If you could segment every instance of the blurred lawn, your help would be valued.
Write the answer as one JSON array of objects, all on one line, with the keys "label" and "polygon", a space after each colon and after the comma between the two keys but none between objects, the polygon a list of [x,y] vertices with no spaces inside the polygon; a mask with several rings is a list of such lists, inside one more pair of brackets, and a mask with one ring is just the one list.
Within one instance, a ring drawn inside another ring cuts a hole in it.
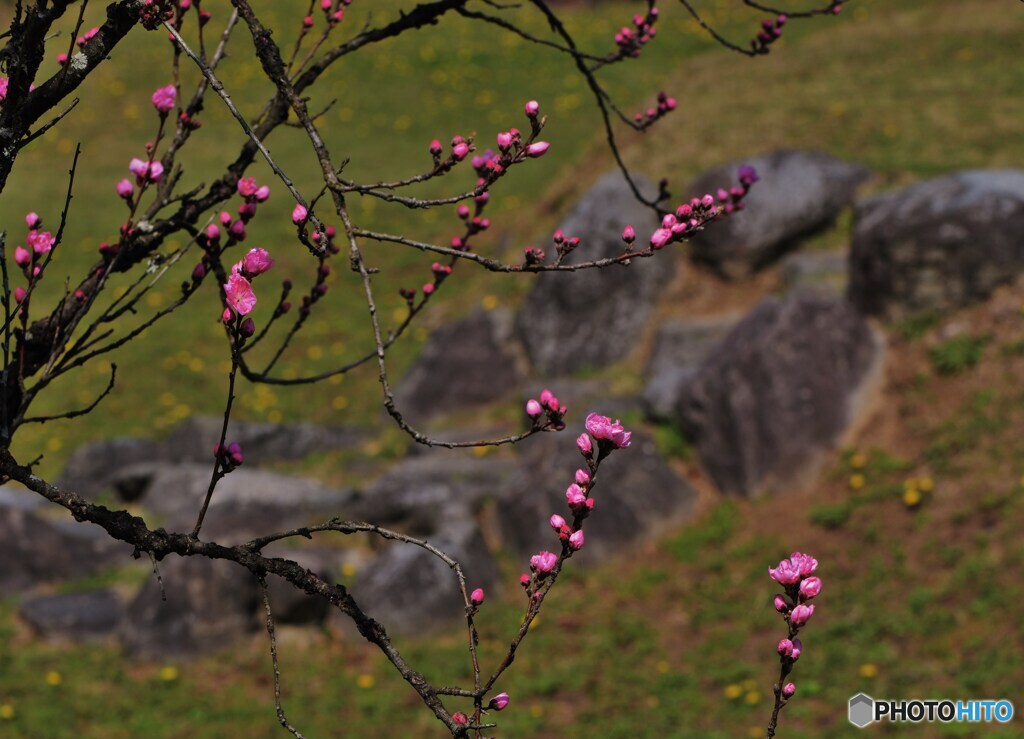
[{"label": "blurred lawn", "polygon": [[[828,619],[807,632],[814,651],[797,665],[799,697],[782,715],[784,737],[852,736],[842,712],[853,686],[875,695],[1017,699],[1022,680],[1020,591],[1022,492],[1016,478],[989,481],[1000,494],[983,505],[967,496],[945,517],[906,512],[898,500],[906,468],[945,463],[975,433],[953,424],[917,459],[872,456],[864,489],[887,515],[877,522],[840,497],[833,508],[785,522],[769,501],[745,508],[724,502],[705,519],[642,553],[642,563],[622,561],[581,574],[571,569],[502,685],[514,698],[499,724],[507,736],[743,737],[767,721],[774,658],[764,647],[779,636],[763,562],[808,539],[835,560],[821,602]],[[658,37],[637,65],[624,65],[608,75],[625,110],[639,109],[662,86],[680,99],[681,109],[627,148],[627,159],[652,178],[668,172],[675,190],[704,167],[781,146],[820,147],[873,167],[879,188],[962,167],[1020,166],[1024,151],[1017,129],[1024,114],[1019,46],[1024,17],[1018,7],[993,0],[965,4],[948,0],[855,0],[838,19],[791,26],[770,57],[752,61],[714,49],[677,6],[666,6]],[[323,126],[333,153],[351,157],[349,177],[401,176],[424,168],[428,141],[476,131],[488,146],[495,131],[522,123],[521,102],[536,97],[549,114],[550,155],[514,173],[496,190],[486,248],[502,254],[550,231],[570,199],[610,165],[587,93],[564,59],[453,17],[432,28],[351,57],[309,105],[314,110],[337,98]],[[15,712],[0,734],[50,737],[207,737],[276,735],[265,639],[216,659],[180,666],[172,679],[156,665],[127,665],[113,649],[29,646],[9,616],[0,619],[0,702]],[[85,86],[80,107],[59,129],[24,153],[0,208],[0,219],[17,243],[25,210],[34,209],[54,223],[64,190],[63,173],[76,140],[85,142],[82,169],[66,243],[47,281],[54,286],[92,261],[98,241],[111,238],[122,215],[112,188],[155,124],[148,93],[169,79],[154,72],[169,55],[160,33],[136,36]],[[226,353],[217,323],[216,297],[208,294],[119,354],[121,390],[88,419],[27,430],[15,451],[47,450],[46,476],[82,440],[124,433],[154,433],[194,411],[217,412],[222,402]],[[376,654],[353,641],[309,634],[282,651],[286,706],[307,736],[424,736],[437,729],[414,695]],[[341,422],[373,418],[379,394],[372,368],[314,392],[242,391],[240,417]],[[339,262],[324,315],[283,365],[288,372],[315,371],[363,352],[367,319],[353,280]],[[256,176],[276,193],[251,226],[249,244],[270,247],[284,274],[299,277],[309,261],[292,238],[284,190],[261,167]],[[218,102],[210,100],[202,129],[186,151],[186,188],[214,176],[242,142]],[[489,294],[501,305],[515,304],[529,279],[495,279],[466,265],[431,307],[424,327],[467,309]],[[468,678],[462,634],[398,644],[433,680],[452,685]],[[431,258],[383,247],[369,250],[372,264],[386,268],[379,280],[383,316],[400,306],[394,288],[424,282]],[[456,222],[451,211],[412,214],[359,204],[359,217],[392,231],[447,240]],[[570,22],[588,46],[603,49],[631,6],[616,3],[569,12]],[[246,63],[244,31],[237,51],[221,71],[241,109],[255,112],[270,91]],[[315,185],[313,161],[297,131],[275,132],[270,149],[308,193]],[[518,592],[487,601],[484,641],[503,641],[517,622]],[[105,379],[89,370],[52,395],[42,412],[87,402]],[[983,444],[1002,451],[1016,475],[1024,474],[1024,451],[1005,429]],[[406,3],[354,2],[348,22],[355,29],[369,6],[378,20]],[[757,17],[726,13],[724,7],[713,15],[744,39]],[[976,728],[931,726],[921,736],[975,736]],[[415,342],[393,353],[392,368],[398,373],[415,351]],[[968,527],[985,508],[998,511],[997,523]],[[1018,410],[1022,398],[1010,388],[1000,401]],[[279,21],[273,25],[286,40],[296,24]],[[162,286],[163,300],[172,296],[180,275]],[[281,3],[262,2],[267,12],[284,17]],[[61,672],[61,685],[46,684],[49,671]],[[1012,726],[998,736],[1024,736]],[[468,171],[452,178],[469,185]]]}]

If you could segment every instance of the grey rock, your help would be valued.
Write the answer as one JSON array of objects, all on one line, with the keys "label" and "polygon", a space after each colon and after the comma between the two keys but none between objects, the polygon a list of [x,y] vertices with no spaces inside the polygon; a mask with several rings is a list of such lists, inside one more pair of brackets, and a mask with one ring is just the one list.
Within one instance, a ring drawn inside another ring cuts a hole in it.
[{"label": "grey rock", "polygon": [[[603,367],[622,359],[639,339],[662,289],[675,275],[675,263],[670,252],[647,259],[638,259],[627,265],[569,273],[545,273],[538,275],[517,317],[516,330],[536,368],[546,374],[568,373],[587,367]],[[620,255],[625,248],[620,236],[624,225],[633,225],[642,240],[658,225],[653,213],[637,201],[618,172],[603,177],[578,203],[561,226],[567,237],[578,236],[583,242],[567,259],[568,264]],[[653,192],[654,188],[644,183],[640,188],[647,193]]]},{"label": "grey rock", "polygon": [[229,647],[236,640],[262,626],[257,614],[262,605],[258,584],[250,573],[234,563],[197,557],[182,558],[172,555],[159,564],[166,600],[162,598],[161,587],[155,578],[150,578],[127,608],[122,629],[122,644],[130,657],[149,659],[192,656]]},{"label": "grey rock", "polygon": [[[658,452],[653,440],[642,430],[633,430],[632,444],[628,449],[615,451],[602,464],[594,490],[595,508],[584,524],[587,545],[573,559],[585,563],[593,563],[622,552],[625,547],[647,536],[655,536],[667,527],[685,520],[691,514],[696,494],[692,486],[674,473]],[[548,523],[551,514],[557,513],[570,520],[564,490],[573,482],[575,470],[585,465],[571,434],[545,434],[521,445],[521,482],[506,489],[497,499],[496,509],[503,544],[522,559],[542,549],[556,551],[559,543]]]},{"label": "grey rock", "polygon": [[40,516],[32,510],[22,506],[16,507],[0,506],[0,580],[0,592],[11,594],[31,590],[40,584],[88,577],[119,561],[130,562],[131,547],[110,539],[98,525]]},{"label": "grey rock", "polygon": [[504,396],[524,378],[525,374],[520,365],[521,349],[517,352],[514,346],[512,314],[504,310],[487,311],[479,309],[465,317],[443,325],[431,334],[418,359],[398,387],[395,398],[399,408],[415,417],[427,417],[494,401]]},{"label": "grey rock", "polygon": [[844,250],[818,251],[795,252],[785,257],[780,264],[780,276],[783,289],[788,292],[803,288],[809,288],[828,292],[838,296],[845,295],[848,288],[848,273],[849,259],[848,252]]},{"label": "grey rock", "polygon": [[[275,622],[281,624],[319,625],[323,623],[330,609],[330,604],[322,597],[310,595],[296,588],[289,582],[273,574],[268,574],[267,579],[268,594]],[[307,570],[315,573],[330,584],[336,581],[335,575],[341,564],[343,557],[341,552],[334,550],[312,549],[299,549],[283,547],[269,547],[263,552],[268,556],[284,558],[296,562]]]},{"label": "grey rock", "polygon": [[923,313],[948,311],[986,298],[998,284],[1010,281],[1024,269],[1024,171],[1017,170],[962,171],[868,199],[856,208],[850,263],[849,299],[860,309],[869,314],[895,318]]},{"label": "grey rock", "polygon": [[825,452],[831,449],[854,419],[864,397],[878,375],[883,353],[883,341],[847,302],[830,295],[800,292],[784,300],[769,297],[756,306],[713,351],[684,390],[677,407],[680,423],[693,440],[703,468],[722,492],[751,496],[804,485],[817,470]]},{"label": "grey rock", "polygon": [[647,380],[643,396],[644,408],[649,418],[661,421],[672,419],[682,389],[696,374],[700,364],[738,321],[740,316],[731,314],[725,316],[697,319],[677,319],[666,322],[659,329],[645,373]]},{"label": "grey rock", "polygon": [[[256,469],[248,469],[242,466],[219,480],[203,525],[204,536],[217,538],[223,544],[239,543],[255,535],[282,530],[325,520],[341,513],[355,495],[351,490],[328,488],[318,481]],[[193,525],[206,494],[213,464],[155,464],[145,500],[146,509],[160,516],[165,527],[172,530],[183,530]]]},{"label": "grey rock", "polygon": [[108,636],[114,633],[120,624],[123,608],[119,599],[112,591],[104,589],[94,591],[42,596],[27,599],[21,605],[19,613],[23,620],[40,636],[78,641],[88,639]]},{"label": "grey rock", "polygon": [[91,498],[112,487],[114,477],[123,467],[142,461],[149,461],[159,456],[160,444],[150,440],[122,437],[113,439],[89,443],[78,448],[72,455],[56,482],[59,488],[73,491],[87,498]]},{"label": "grey rock", "polygon": [[822,152],[791,150],[783,150],[722,166],[699,176],[686,192],[699,196],[736,185],[738,167],[748,163],[756,168],[761,180],[755,184],[745,200],[745,208],[710,226],[692,238],[690,253],[694,261],[710,268],[725,277],[736,278],[744,277],[769,265],[799,245],[799,240],[829,225],[845,206],[852,204],[857,187],[868,178],[869,172],[862,166],[845,162]]}]

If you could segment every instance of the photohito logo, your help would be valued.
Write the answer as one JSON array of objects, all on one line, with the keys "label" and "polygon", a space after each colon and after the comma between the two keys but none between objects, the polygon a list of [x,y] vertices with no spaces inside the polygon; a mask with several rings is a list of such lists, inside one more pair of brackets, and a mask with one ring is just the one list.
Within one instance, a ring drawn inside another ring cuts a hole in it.
[{"label": "photohito logo", "polygon": [[988,723],[992,722],[1007,723],[1014,717],[1014,706],[1009,700],[917,700],[878,700],[861,692],[849,699],[848,718],[851,723],[859,728],[863,728],[876,721],[903,722],[917,723],[923,721]]}]

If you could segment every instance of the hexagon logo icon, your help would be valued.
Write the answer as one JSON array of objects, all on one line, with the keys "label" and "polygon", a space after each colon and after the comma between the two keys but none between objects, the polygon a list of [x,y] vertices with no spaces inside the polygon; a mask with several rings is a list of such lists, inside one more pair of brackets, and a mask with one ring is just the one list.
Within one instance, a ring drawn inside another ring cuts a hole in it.
[{"label": "hexagon logo icon", "polygon": [[873,722],[873,709],[874,699],[863,693],[859,693],[849,699],[848,716],[849,722],[859,728],[863,728]]}]

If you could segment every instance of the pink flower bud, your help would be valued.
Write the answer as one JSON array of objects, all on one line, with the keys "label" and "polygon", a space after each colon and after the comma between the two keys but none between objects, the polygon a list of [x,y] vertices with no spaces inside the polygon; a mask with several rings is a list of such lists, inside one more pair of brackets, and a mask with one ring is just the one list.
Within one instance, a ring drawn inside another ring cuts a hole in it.
[{"label": "pink flower bud", "polygon": [[458,712],[454,714],[453,713],[452,718],[455,723],[462,726],[467,726],[469,722],[468,718],[466,714],[462,712]]},{"label": "pink flower bud", "polygon": [[151,96],[152,103],[159,113],[166,114],[174,107],[176,98],[176,88],[172,85],[168,85],[157,89]]},{"label": "pink flower bud", "polygon": [[308,214],[307,208],[301,204],[296,204],[292,212],[292,216],[293,223],[298,224],[305,220]]},{"label": "pink flower bud", "polygon": [[559,532],[566,524],[565,519],[561,516],[557,514],[553,514],[549,520],[549,524],[554,531]]},{"label": "pink flower bud", "polygon": [[800,584],[800,594],[802,600],[810,600],[819,594],[822,586],[822,581],[817,577],[812,576],[804,580]]},{"label": "pink flower bud", "polygon": [[14,288],[13,293],[14,299],[16,303],[20,303],[24,300],[27,293],[23,287],[18,286]]},{"label": "pink flower bud", "polygon": [[214,224],[209,224],[205,230],[205,234],[207,238],[210,242],[217,242],[220,238],[220,229]]},{"label": "pink flower bud", "polygon": [[798,660],[802,652],[802,642],[798,639],[794,639],[792,642],[792,650],[790,656],[794,662]]},{"label": "pink flower bud", "polygon": [[794,695],[796,691],[796,687],[794,683],[790,682],[785,685],[782,690],[782,693],[785,698],[790,698]]},{"label": "pink flower bud", "polygon": [[774,603],[773,603],[775,610],[782,614],[786,614],[789,610],[789,606],[785,600],[782,595],[777,594],[774,598]]},{"label": "pink flower bud", "polygon": [[622,232],[622,240],[628,244],[632,244],[635,240],[636,236],[634,228],[630,225],[627,225]]},{"label": "pink flower bud", "polygon": [[437,156],[441,154],[443,149],[441,143],[438,139],[434,139],[429,146],[429,150],[431,154]]},{"label": "pink flower bud", "polygon": [[550,146],[549,142],[541,141],[533,143],[526,147],[526,155],[533,158],[538,158],[545,154]]},{"label": "pink flower bud", "polygon": [[147,179],[152,182],[158,181],[162,176],[164,169],[162,163],[158,161],[153,161],[148,166]]},{"label": "pink flower bud", "polygon": [[473,606],[477,606],[481,605],[484,601],[485,596],[483,588],[478,588],[473,590],[470,596],[470,600]]},{"label": "pink flower bud", "polygon": [[223,323],[228,323],[232,321],[234,317],[234,315],[230,308],[225,308],[222,314],[221,318]]},{"label": "pink flower bud", "polygon": [[534,118],[538,115],[539,109],[539,103],[535,100],[531,100],[525,104],[524,109],[526,114],[530,119]]},{"label": "pink flower bud", "polygon": [[579,451],[585,456],[589,457],[592,453],[592,443],[590,437],[584,433],[579,436],[576,441]]},{"label": "pink flower bud", "polygon": [[488,707],[491,710],[501,711],[507,706],[510,700],[509,696],[506,692],[502,692],[490,700]]},{"label": "pink flower bud", "polygon": [[543,411],[541,404],[536,399],[529,399],[526,404],[526,414],[532,418],[540,416]]},{"label": "pink flower bud", "polygon": [[531,581],[530,575],[522,573],[519,578],[519,582],[521,586],[525,587],[529,585]]},{"label": "pink flower bud", "polygon": [[425,295],[431,295],[435,290],[435,285],[431,283],[427,283],[422,286],[422,290]]},{"label": "pink flower bud", "polygon": [[815,607],[814,605],[805,605],[801,604],[796,606],[792,611],[790,615],[790,623],[794,626],[802,626],[807,623],[813,614]]},{"label": "pink flower bud", "polygon": [[139,179],[144,178],[148,170],[148,163],[137,158],[131,158],[129,165],[129,171],[133,173]]},{"label": "pink flower bud", "polygon": [[116,188],[117,193],[121,198],[128,199],[132,197],[133,193],[133,187],[130,181],[126,178],[117,183]]},{"label": "pink flower bud", "polygon": [[246,338],[250,337],[256,332],[255,324],[251,317],[247,317],[241,324],[239,327],[239,333]]},{"label": "pink flower bud", "polygon": [[26,223],[29,229],[34,229],[38,227],[41,223],[41,219],[37,213],[33,212],[29,212],[25,217]]},{"label": "pink flower bud", "polygon": [[662,248],[672,237],[672,231],[668,228],[660,228],[654,232],[650,238],[650,245],[656,249]]},{"label": "pink flower bud", "polygon": [[242,268],[245,273],[251,276],[255,276],[264,273],[273,267],[274,261],[265,249],[259,248],[252,248],[245,256],[242,262]]},{"label": "pink flower bud", "polygon": [[268,185],[264,185],[259,187],[256,191],[253,196],[257,202],[265,202],[269,198],[270,194],[270,189]]},{"label": "pink flower bud", "polygon": [[585,486],[590,483],[591,479],[589,472],[583,469],[577,469],[575,473],[575,480],[577,484],[581,486]]},{"label": "pink flower bud", "polygon": [[711,208],[714,204],[714,197],[709,194],[705,194],[701,199],[701,205],[706,208]]},{"label": "pink flower bud", "polygon": [[503,151],[507,150],[512,145],[512,135],[508,132],[501,132],[497,134],[497,143],[500,149]]},{"label": "pink flower bud", "polygon": [[453,156],[457,161],[461,161],[468,155],[470,150],[468,145],[464,142],[461,142],[453,146],[452,152]]},{"label": "pink flower bud", "polygon": [[579,550],[584,546],[585,540],[583,529],[579,529],[569,536],[569,547],[574,550]]},{"label": "pink flower bud", "polygon": [[15,262],[21,266],[27,266],[32,260],[31,252],[21,246],[17,246],[15,250]]},{"label": "pink flower bud", "polygon": [[780,656],[788,657],[792,655],[793,651],[793,642],[787,638],[780,641],[777,646],[777,651]]},{"label": "pink flower bud", "polygon": [[572,483],[566,490],[565,496],[569,505],[574,507],[584,505],[586,500],[586,497],[579,485]]}]

